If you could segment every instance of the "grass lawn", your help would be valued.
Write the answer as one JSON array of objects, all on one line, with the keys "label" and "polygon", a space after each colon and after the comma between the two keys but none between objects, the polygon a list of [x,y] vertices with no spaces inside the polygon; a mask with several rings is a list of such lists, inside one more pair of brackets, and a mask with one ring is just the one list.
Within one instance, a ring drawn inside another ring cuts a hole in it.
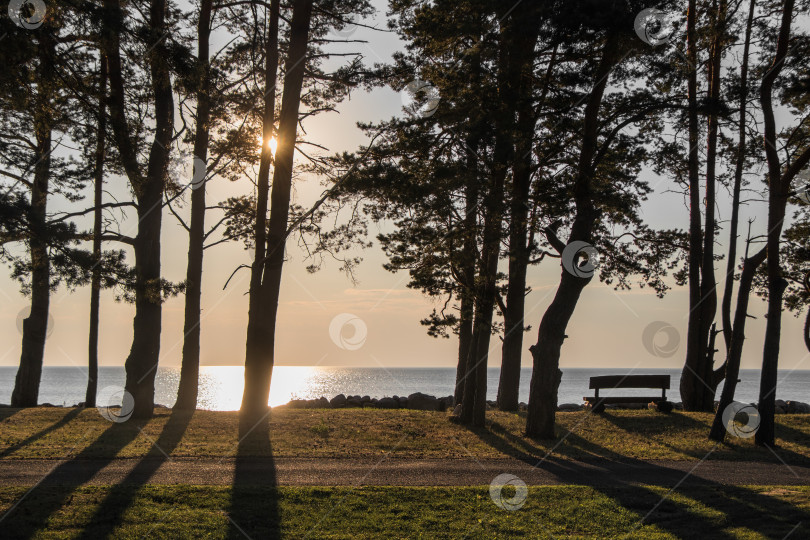
[{"label": "grass lawn", "polygon": [[[558,413],[558,441],[537,441],[523,437],[524,415],[489,411],[486,429],[469,429],[449,422],[446,413],[402,410],[349,409],[335,410],[297,410],[281,408],[271,413],[269,441],[252,441],[250,446],[239,451],[244,455],[263,455],[271,451],[275,457],[374,457],[393,450],[392,457],[457,458],[543,457],[552,447],[554,456],[565,459],[650,459],[699,460],[715,445],[707,438],[712,414],[675,412],[669,416],[648,410],[610,411],[602,416],[583,412]],[[144,424],[110,424],[93,409],[32,408],[23,410],[0,409],[0,459],[87,457],[141,457],[153,450],[153,442],[160,439],[162,448],[174,457],[214,457],[235,455],[238,436],[238,418],[235,412],[196,411],[193,415],[172,415],[170,410],[158,409],[154,418]],[[810,415],[779,415],[777,419],[776,435],[781,457],[792,464],[810,462]],[[727,442],[715,450],[709,459],[777,461],[769,450],[756,447],[751,439],[727,437]]]},{"label": "grass lawn", "polygon": [[[434,488],[387,487],[345,488],[251,488],[149,485],[142,487],[84,487],[65,494],[56,486],[21,502],[0,525],[3,538],[105,538],[315,538],[366,539],[389,538],[634,538],[657,539],[694,538],[807,538],[810,533],[810,488],[739,487],[720,490],[713,488],[684,488],[670,494],[665,488],[631,487],[598,490],[581,486],[531,487],[522,509],[506,511],[493,504],[486,487]],[[0,513],[6,512],[25,492],[24,488],[0,488]]]}]

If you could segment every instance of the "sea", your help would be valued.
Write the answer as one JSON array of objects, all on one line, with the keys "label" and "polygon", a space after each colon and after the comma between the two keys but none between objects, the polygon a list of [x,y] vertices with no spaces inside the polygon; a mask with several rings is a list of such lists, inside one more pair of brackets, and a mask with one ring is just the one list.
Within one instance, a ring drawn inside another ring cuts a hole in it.
[{"label": "sea", "polygon": [[[294,399],[330,398],[338,394],[369,396],[378,398],[395,395],[406,396],[416,391],[441,397],[453,394],[456,368],[391,368],[276,366],[273,373],[269,405],[278,406]],[[239,366],[203,366],[200,373],[198,409],[225,411],[238,410],[244,383],[244,368]],[[680,369],[649,369],[639,370],[572,368],[564,369],[558,397],[558,403],[582,403],[584,396],[593,394],[588,388],[589,378],[597,375],[636,374],[670,374],[672,388],[666,392],[670,401],[680,401],[679,389]],[[83,401],[87,382],[87,369],[78,367],[44,367],[38,402],[70,407]],[[776,395],[777,399],[810,402],[810,370],[779,371]],[[180,372],[179,368],[162,367],[157,370],[155,403],[170,406],[174,405]],[[760,370],[741,370],[735,398],[742,402],[756,402],[759,390]],[[124,386],[125,376],[124,367],[100,367],[99,372],[99,390]],[[9,404],[17,367],[0,367],[0,404]],[[496,399],[499,374],[499,368],[488,368],[487,399]],[[523,368],[521,372],[520,401],[527,402],[531,375],[531,368]],[[606,392],[600,391],[600,395],[657,395],[655,390],[615,390]]]}]

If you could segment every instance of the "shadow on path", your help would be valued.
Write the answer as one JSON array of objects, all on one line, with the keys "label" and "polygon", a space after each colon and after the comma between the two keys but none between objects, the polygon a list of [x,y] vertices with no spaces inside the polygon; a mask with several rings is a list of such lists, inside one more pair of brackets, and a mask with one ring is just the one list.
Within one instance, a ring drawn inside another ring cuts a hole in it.
[{"label": "shadow on path", "polygon": [[[542,461],[536,457],[546,455],[545,450],[505,430],[496,423],[484,428],[476,428],[469,430],[485,442],[500,451],[557,476],[567,483],[591,487],[609,497],[626,509],[638,515],[640,521],[632,526],[654,525],[680,538],[692,537],[697,534],[703,537],[726,539],[737,538],[728,531],[734,528],[748,529],[769,537],[783,538],[790,533],[798,538],[808,534],[809,510],[744,487],[724,484],[690,476],[682,471],[661,465],[656,466],[642,460],[628,458],[571,433],[565,440],[600,458],[646,467],[655,466],[656,478],[662,475],[675,481],[660,484],[666,491],[654,490],[651,485],[629,483],[623,477],[594,474],[593,463],[589,466],[551,456]],[[667,496],[669,490],[693,500],[691,506]],[[708,509],[700,513],[696,512],[696,506]]]},{"label": "shadow on path", "polygon": [[[3,530],[3,538],[30,538],[41,528],[45,526],[50,517],[68,502],[73,492],[111,462],[119,452],[138,436],[140,427],[136,422],[112,423],[99,437],[73,458],[65,461],[56,467],[36,485],[28,491],[7,511],[0,518],[0,530]],[[88,461],[83,458],[94,457]],[[66,476],[61,473],[70,471]],[[105,457],[99,459],[100,454]]]},{"label": "shadow on path", "polygon": [[181,440],[185,433],[195,411],[185,411],[173,410],[160,435],[149,451],[127,475],[121,482],[111,487],[106,496],[94,513],[80,537],[90,539],[109,537],[121,522],[124,514],[130,506],[142,486],[148,483],[150,479],[163,463],[169,460],[170,456]]},{"label": "shadow on path", "polygon": [[232,540],[249,538],[276,539],[281,538],[281,526],[278,506],[279,492],[275,465],[269,431],[269,420],[266,418],[254,427],[240,424],[239,435],[240,440],[236,456],[230,508],[226,511],[230,523],[227,537]]}]

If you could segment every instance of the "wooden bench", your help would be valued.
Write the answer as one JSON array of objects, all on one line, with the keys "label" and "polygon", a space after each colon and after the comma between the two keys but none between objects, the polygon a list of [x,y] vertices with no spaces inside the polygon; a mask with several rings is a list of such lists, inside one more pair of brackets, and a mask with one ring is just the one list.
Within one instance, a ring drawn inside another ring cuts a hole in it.
[{"label": "wooden bench", "polygon": [[[583,398],[593,407],[594,412],[604,412],[605,404],[626,403],[648,403],[653,402],[657,404],[667,402],[666,390],[670,388],[670,375],[612,375],[591,377],[589,388],[595,390],[595,396],[587,396]],[[616,388],[630,388],[661,389],[661,396],[599,397],[599,389],[614,389]]]}]

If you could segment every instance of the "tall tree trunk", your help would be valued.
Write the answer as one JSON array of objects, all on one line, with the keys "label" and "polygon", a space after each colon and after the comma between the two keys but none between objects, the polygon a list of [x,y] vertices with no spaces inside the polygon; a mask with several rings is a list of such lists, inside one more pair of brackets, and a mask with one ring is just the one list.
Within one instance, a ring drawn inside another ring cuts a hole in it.
[{"label": "tall tree trunk", "polygon": [[460,312],[458,360],[454,398],[454,403],[459,404],[463,403],[467,376],[468,363],[471,357],[473,342],[473,327],[475,311],[475,290],[477,239],[477,210],[479,203],[479,179],[476,166],[478,142],[476,135],[468,139],[469,150],[467,159],[468,169],[467,185],[465,187],[465,199],[464,237],[462,247],[460,277],[462,281],[460,289]]},{"label": "tall tree trunk", "polygon": [[106,155],[107,119],[106,109],[107,81],[108,77],[106,59],[102,53],[100,59],[99,90],[99,107],[97,141],[95,156],[94,187],[94,201],[95,209],[94,214],[93,255],[94,266],[92,270],[91,283],[90,315],[88,353],[88,381],[85,399],[85,407],[96,407],[96,402],[98,379],[98,347],[101,281],[101,273],[100,262],[101,258],[102,214],[104,171],[104,163]]},{"label": "tall tree trunk", "polygon": [[690,213],[689,242],[689,313],[687,333],[687,345],[685,365],[680,380],[680,392],[685,410],[699,410],[703,408],[704,382],[701,377],[702,366],[705,362],[707,343],[707,337],[703,332],[704,327],[703,316],[706,311],[701,307],[701,269],[703,258],[699,169],[698,140],[697,67],[696,0],[689,0],[687,19],[687,56],[689,67],[688,84],[688,166]]},{"label": "tall tree trunk", "polygon": [[35,99],[34,124],[37,144],[34,156],[36,162],[31,193],[30,207],[28,211],[29,247],[31,262],[31,310],[27,318],[23,320],[22,346],[20,364],[11,398],[11,406],[16,407],[29,407],[37,405],[43,363],[49,311],[50,289],[50,263],[46,235],[46,219],[51,159],[51,142],[53,125],[50,112],[51,102],[54,44],[52,36],[46,28],[37,33],[40,69],[37,95]]},{"label": "tall tree trunk", "polygon": [[268,35],[265,47],[265,83],[266,87],[263,120],[263,137],[257,188],[256,213],[254,227],[255,250],[253,263],[251,267],[251,278],[249,290],[249,310],[247,334],[247,342],[259,342],[262,337],[260,333],[263,327],[258,323],[262,320],[260,295],[267,243],[267,212],[269,192],[269,176],[273,155],[268,143],[275,134],[275,106],[278,64],[279,60],[278,41],[279,15],[279,0],[272,0],[268,17]]},{"label": "tall tree trunk", "polygon": [[203,266],[203,250],[205,235],[204,221],[206,208],[205,177],[207,171],[198,171],[199,163],[207,163],[210,127],[210,89],[211,85],[210,74],[209,45],[212,14],[212,0],[201,0],[198,27],[198,67],[200,74],[197,91],[197,113],[194,149],[194,168],[191,189],[191,214],[189,230],[189,246],[186,281],[184,337],[180,380],[177,399],[174,408],[189,410],[195,410],[197,403],[200,356],[201,286]]},{"label": "tall tree trunk", "polygon": [[731,344],[728,351],[725,383],[710,433],[710,439],[720,442],[724,440],[726,429],[723,419],[723,412],[734,400],[737,382],[739,374],[741,357],[745,338],[745,329],[749,299],[754,277],[758,268],[766,258],[768,249],[764,248],[750,258],[746,257],[743,266],[738,293]]},{"label": "tall tree trunk", "polygon": [[245,386],[242,403],[243,418],[248,420],[261,418],[267,409],[273,368],[276,321],[287,232],[293,165],[298,119],[306,60],[313,0],[295,0],[290,28],[290,43],[283,92],[271,197],[270,220],[267,241],[268,248],[264,263],[264,273],[257,302],[261,306],[258,319],[248,322],[255,324],[256,333],[249,332],[246,345]]},{"label": "tall tree trunk", "polygon": [[133,419],[150,418],[154,408],[154,381],[159,360],[162,306],[161,290],[160,239],[162,220],[162,201],[165,185],[174,121],[174,106],[167,52],[164,47],[166,0],[151,0],[150,9],[149,40],[153,45],[148,57],[154,100],[155,131],[144,176],[141,171],[136,149],[126,116],[125,97],[119,35],[123,27],[123,16],[119,0],[104,0],[103,50],[108,59],[110,83],[110,118],[122,163],[135,193],[137,203],[138,231],[133,243],[135,255],[135,315],[133,323],[133,343],[125,363],[126,379],[125,389],[134,398]]},{"label": "tall tree trunk", "polygon": [[[533,98],[534,60],[534,50],[539,33],[539,21],[534,17],[527,17],[521,21],[525,41],[519,49],[518,60],[520,72],[520,81],[518,89],[517,120],[510,209],[508,280],[506,303],[504,313],[504,334],[502,346],[502,360],[497,399],[498,408],[505,411],[514,411],[518,410],[520,378],[523,349],[525,302],[526,294],[526,278],[530,255],[530,248],[528,243],[529,213],[529,196],[531,184],[532,143],[537,115],[535,111]],[[548,85],[555,58],[553,53],[546,76],[544,92]]]},{"label": "tall tree trunk", "polygon": [[[562,374],[559,368],[560,353],[568,323],[574,311],[582,291],[592,278],[575,277],[563,269],[559,286],[554,299],[542,318],[538,331],[538,342],[530,348],[533,359],[533,368],[530,390],[526,428],[526,436],[542,438],[554,438],[554,432],[558,389]],[[576,174],[574,189],[576,213],[569,240],[591,242],[598,214],[594,205],[591,181],[593,174],[599,128],[599,112],[611,71],[617,60],[618,37],[611,32],[607,37],[595,75],[595,85],[589,96],[585,110],[582,143]]]},{"label": "tall tree trunk", "polygon": [[777,137],[772,98],[773,84],[782,69],[788,51],[794,0],[784,0],[782,18],[774,60],[771,68],[764,77],[760,89],[760,98],[763,114],[765,151],[768,165],[769,198],[768,203],[767,264],[768,305],[759,396],[760,425],[755,437],[756,444],[773,446],[775,437],[774,421],[778,363],[780,345],[783,296],[787,283],[782,274],[780,255],[780,242],[791,180],[798,168],[807,164],[806,158],[795,160],[791,165],[792,175],[787,171],[783,172],[776,148]]},{"label": "tall tree trunk", "polygon": [[747,102],[749,90],[748,85],[748,61],[756,0],[751,0],[747,19],[741,68],[740,73],[740,100],[737,150],[732,197],[732,212],[730,220],[729,245],[725,282],[721,308],[721,314],[723,326],[723,333],[726,351],[730,351],[733,334],[733,330],[731,318],[731,306],[734,284],[734,274],[737,261],[737,245],[741,188],[745,162],[746,148]]}]

